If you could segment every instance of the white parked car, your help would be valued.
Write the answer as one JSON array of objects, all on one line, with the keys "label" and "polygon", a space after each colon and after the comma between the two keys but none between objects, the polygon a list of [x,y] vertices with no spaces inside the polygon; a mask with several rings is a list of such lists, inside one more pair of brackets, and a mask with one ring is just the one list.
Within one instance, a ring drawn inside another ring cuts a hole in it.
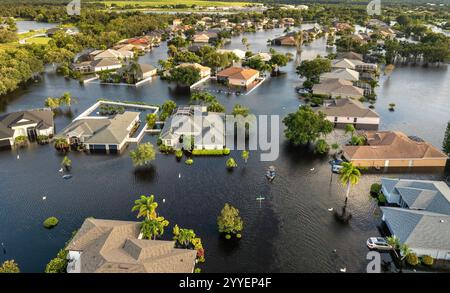
[{"label": "white parked car", "polygon": [[367,245],[369,249],[380,250],[391,250],[392,248],[392,246],[388,244],[385,238],[379,237],[372,237],[367,240]]}]

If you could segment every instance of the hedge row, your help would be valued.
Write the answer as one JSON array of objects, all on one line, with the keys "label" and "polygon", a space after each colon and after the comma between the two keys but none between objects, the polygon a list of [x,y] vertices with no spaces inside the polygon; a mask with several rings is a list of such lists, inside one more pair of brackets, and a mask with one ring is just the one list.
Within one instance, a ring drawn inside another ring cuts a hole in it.
[{"label": "hedge row", "polygon": [[196,149],[192,150],[192,155],[196,155],[211,156],[218,156],[231,154],[229,149],[217,150],[205,150]]}]

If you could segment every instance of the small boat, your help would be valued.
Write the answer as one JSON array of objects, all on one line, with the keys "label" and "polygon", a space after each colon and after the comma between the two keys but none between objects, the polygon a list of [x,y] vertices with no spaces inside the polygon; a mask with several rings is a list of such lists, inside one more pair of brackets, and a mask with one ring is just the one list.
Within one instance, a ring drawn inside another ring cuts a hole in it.
[{"label": "small boat", "polygon": [[73,176],[70,174],[65,174],[67,175],[63,175],[62,178],[66,180],[71,179]]},{"label": "small boat", "polygon": [[275,177],[276,176],[275,167],[273,166],[269,166],[268,170],[266,172],[266,177],[270,180],[268,181],[272,181]]}]

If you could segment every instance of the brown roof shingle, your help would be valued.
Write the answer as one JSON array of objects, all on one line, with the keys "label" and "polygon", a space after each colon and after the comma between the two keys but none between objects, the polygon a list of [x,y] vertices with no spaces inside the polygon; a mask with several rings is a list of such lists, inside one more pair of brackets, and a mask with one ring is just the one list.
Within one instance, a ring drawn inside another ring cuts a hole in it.
[{"label": "brown roof shingle", "polygon": [[343,98],[334,100],[332,104],[318,108],[320,109],[317,110],[322,112],[328,116],[341,117],[367,117],[376,118],[380,116],[374,111],[366,107],[360,102],[352,99],[347,98]]},{"label": "brown roof shingle", "polygon": [[119,273],[191,273],[194,268],[196,256],[196,250],[174,248],[174,241],[150,240],[138,239],[141,223],[137,222],[106,220],[87,218],[73,239],[66,248],[66,250],[73,251],[81,251],[80,261],[82,273],[104,272]]},{"label": "brown roof shingle", "polygon": [[234,67],[230,67],[218,73],[217,74],[218,77],[224,77],[234,79],[238,79],[247,80],[251,78],[255,75],[259,74],[259,71],[250,68]]},{"label": "brown roof shingle", "polygon": [[442,152],[428,142],[421,142],[413,140],[403,133],[398,131],[368,131],[364,133],[367,139],[367,145],[361,146],[345,146],[343,150],[346,158],[350,160],[375,160],[398,159],[424,159],[437,158],[435,159],[447,158],[447,155]]}]

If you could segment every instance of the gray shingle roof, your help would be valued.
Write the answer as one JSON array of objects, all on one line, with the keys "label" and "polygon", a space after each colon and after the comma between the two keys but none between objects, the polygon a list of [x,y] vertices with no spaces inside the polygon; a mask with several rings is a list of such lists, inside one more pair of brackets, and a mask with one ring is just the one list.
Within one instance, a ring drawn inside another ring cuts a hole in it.
[{"label": "gray shingle roof", "polygon": [[439,181],[416,180],[394,179],[381,178],[382,184],[389,193],[400,195],[403,200],[408,206],[411,209],[422,210],[450,215],[450,189],[445,182]]},{"label": "gray shingle roof", "polygon": [[[10,113],[4,115],[0,117],[0,139],[4,138],[8,138],[12,136],[14,131],[10,128],[14,126],[25,125],[32,123],[37,123],[37,129],[46,129],[54,126],[53,117],[53,112],[48,108],[44,108],[42,109],[35,109]],[[21,120],[28,120],[22,123]]]},{"label": "gray shingle roof", "polygon": [[385,187],[386,191],[390,193],[393,192],[396,185],[399,181],[399,179],[383,178],[381,178],[381,185]]},{"label": "gray shingle roof", "polygon": [[406,243],[411,249],[432,249],[450,251],[450,216],[431,212],[388,207],[381,207],[386,222],[391,231],[392,234],[397,236],[401,243]]},{"label": "gray shingle roof", "polygon": [[121,114],[116,114],[114,118],[110,119],[94,119],[86,118],[74,121],[64,129],[61,132],[58,136],[66,137],[70,137],[74,136],[79,137],[83,136],[86,137],[85,142],[91,144],[118,144],[122,143],[129,133],[127,128],[140,114],[139,112],[127,111]]}]

